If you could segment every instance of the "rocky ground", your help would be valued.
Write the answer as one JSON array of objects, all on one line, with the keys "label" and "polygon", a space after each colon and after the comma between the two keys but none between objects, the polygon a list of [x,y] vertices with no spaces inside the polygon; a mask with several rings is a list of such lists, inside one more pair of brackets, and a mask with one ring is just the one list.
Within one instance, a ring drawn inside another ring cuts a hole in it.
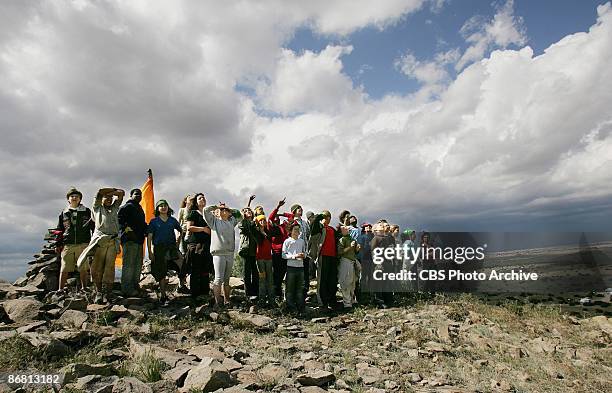
[{"label": "rocky ground", "polygon": [[[7,374],[59,374],[62,385],[33,385],[24,389],[28,391],[97,392],[265,392],[476,392],[499,391],[522,392],[608,392],[612,390],[612,319],[605,315],[573,316],[554,305],[527,303],[515,300],[490,304],[471,295],[403,297],[394,308],[359,307],[348,313],[320,316],[314,308],[305,318],[292,318],[278,309],[254,310],[245,305],[240,283],[236,279],[234,293],[237,307],[218,313],[185,297],[176,296],[168,307],[161,308],[150,290],[144,298],[119,298],[111,305],[88,305],[87,299],[72,295],[58,296],[29,285],[21,287],[0,283],[0,371],[6,380]],[[23,388],[5,382],[0,385],[0,392]]]}]

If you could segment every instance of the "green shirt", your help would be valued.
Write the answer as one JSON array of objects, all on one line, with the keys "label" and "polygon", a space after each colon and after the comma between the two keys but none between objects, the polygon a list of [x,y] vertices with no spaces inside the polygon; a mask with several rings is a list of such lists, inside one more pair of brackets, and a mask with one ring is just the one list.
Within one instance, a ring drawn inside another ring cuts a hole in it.
[{"label": "green shirt", "polygon": [[[354,247],[350,247],[351,243],[355,240],[349,235],[341,237],[338,241],[338,257],[347,259],[355,261],[356,259],[356,251]],[[348,247],[348,251],[346,250]]]}]

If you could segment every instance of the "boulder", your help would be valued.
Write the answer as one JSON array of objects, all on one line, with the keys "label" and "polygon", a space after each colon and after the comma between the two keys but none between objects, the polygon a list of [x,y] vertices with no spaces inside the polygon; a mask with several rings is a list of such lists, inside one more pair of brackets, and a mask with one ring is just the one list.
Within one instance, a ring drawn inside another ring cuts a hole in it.
[{"label": "boulder", "polygon": [[148,384],[152,389],[154,393],[174,393],[177,391],[176,386],[175,384],[168,380],[162,380]]},{"label": "boulder", "polygon": [[272,364],[268,364],[259,370],[258,373],[259,378],[264,382],[269,384],[278,382],[288,374],[288,371],[284,367]]},{"label": "boulder", "polygon": [[106,377],[98,375],[88,375],[78,379],[74,385],[75,388],[81,391],[89,392],[104,393],[112,393],[113,386],[115,382],[120,378],[116,376],[110,376]]},{"label": "boulder", "polygon": [[106,376],[107,377],[116,374],[116,372],[112,365],[103,363],[97,364],[76,363],[72,363],[60,369],[63,374],[64,372],[64,382],[69,383],[83,377],[90,375]]},{"label": "boulder", "polygon": [[48,321],[36,321],[21,327],[17,328],[17,332],[20,334],[28,332],[34,331],[42,327],[46,326],[47,322]]},{"label": "boulder", "polygon": [[3,304],[4,309],[9,318],[16,323],[26,323],[38,320],[40,316],[43,305],[40,301],[30,298],[20,298],[5,301]]},{"label": "boulder", "polygon": [[218,389],[222,389],[230,387],[232,383],[231,376],[227,369],[225,369],[219,361],[209,358],[190,370],[184,382],[183,391],[187,391],[196,390],[206,392],[212,392]]},{"label": "boulder", "polygon": [[83,298],[68,298],[70,299],[65,299],[59,302],[58,304],[61,308],[71,310],[86,311],[87,309],[88,303],[87,299]]},{"label": "boulder", "polygon": [[243,368],[243,365],[237,361],[231,358],[227,358],[223,359],[222,364],[229,372],[232,372],[240,369]]},{"label": "boulder", "polygon": [[247,328],[253,329],[259,331],[274,331],[276,328],[276,322],[271,318],[263,315],[242,313],[237,311],[230,311],[228,314],[232,321],[241,326]]},{"label": "boulder", "polygon": [[130,338],[130,352],[136,357],[150,353],[164,363],[170,368],[176,367],[179,362],[192,362],[196,361],[196,357],[176,352],[170,350],[156,345],[144,344],[138,342],[132,338]]},{"label": "boulder", "polygon": [[421,381],[423,379],[420,374],[415,372],[413,372],[405,374],[406,379],[410,382],[413,383],[417,383]]},{"label": "boulder", "polygon": [[73,328],[80,329],[82,325],[86,322],[88,318],[87,314],[81,311],[69,309],[62,314],[57,321],[57,324],[67,327],[71,327]]},{"label": "boulder", "polygon": [[211,358],[215,359],[221,362],[225,359],[225,355],[221,351],[214,347],[210,345],[200,345],[193,347],[188,350],[188,354],[196,357],[200,359]]},{"label": "boulder", "polygon": [[60,340],[67,345],[76,347],[80,347],[89,343],[99,337],[99,334],[92,331],[86,330],[62,330],[58,331],[50,332],[50,336],[56,339]]},{"label": "boulder", "polygon": [[373,384],[381,380],[383,374],[382,370],[376,367],[371,366],[366,363],[358,363],[356,366],[358,375],[362,379],[364,384],[368,385]]},{"label": "boulder", "polygon": [[261,380],[256,373],[250,370],[240,370],[235,373],[236,380],[237,379],[241,386],[249,389],[256,390],[261,387]]},{"label": "boulder", "polygon": [[196,362],[179,362],[174,368],[168,370],[163,373],[163,379],[168,380],[174,383],[177,387],[182,387],[189,371],[200,364]]},{"label": "boulder", "polygon": [[69,347],[59,340],[50,336],[31,332],[28,332],[21,335],[23,337],[46,358],[56,358],[64,356],[70,352]]},{"label": "boulder", "polygon": [[305,386],[300,388],[300,393],[324,393],[328,391],[317,386]]},{"label": "boulder", "polygon": [[153,393],[153,389],[145,383],[135,378],[131,377],[127,377],[119,379],[115,382],[113,386],[112,393]]},{"label": "boulder", "polygon": [[241,279],[237,277],[230,277],[230,281],[229,284],[232,289],[243,289],[244,287],[244,281]]},{"label": "boulder", "polygon": [[98,313],[96,312],[101,312],[109,308],[108,305],[104,304],[88,304],[86,310],[89,312]]},{"label": "boulder", "polygon": [[5,295],[5,299],[16,299],[27,296],[40,296],[44,294],[45,290],[29,284],[24,286],[11,286],[7,291]]},{"label": "boulder", "polygon": [[309,386],[323,386],[335,381],[336,378],[333,373],[327,371],[321,370],[316,371],[312,372],[298,376],[296,380],[302,385]]}]

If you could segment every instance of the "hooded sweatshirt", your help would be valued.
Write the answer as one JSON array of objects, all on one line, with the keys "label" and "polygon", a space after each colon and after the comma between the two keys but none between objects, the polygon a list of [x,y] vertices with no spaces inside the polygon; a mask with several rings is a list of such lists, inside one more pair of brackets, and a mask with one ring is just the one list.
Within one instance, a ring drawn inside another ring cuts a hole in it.
[{"label": "hooded sweatshirt", "polygon": [[218,207],[214,206],[207,206],[203,211],[204,218],[211,230],[211,240],[210,251],[211,255],[233,255],[235,248],[235,227],[242,219],[241,213],[237,210],[233,210],[231,215],[228,220],[223,220],[215,216],[213,212]]}]

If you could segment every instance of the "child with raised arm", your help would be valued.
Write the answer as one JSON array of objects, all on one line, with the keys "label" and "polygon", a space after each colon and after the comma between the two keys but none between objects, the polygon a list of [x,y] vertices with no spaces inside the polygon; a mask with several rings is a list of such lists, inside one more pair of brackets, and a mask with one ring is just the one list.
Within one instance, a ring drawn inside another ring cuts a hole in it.
[{"label": "child with raised arm", "polygon": [[256,228],[255,233],[257,244],[256,257],[257,267],[259,274],[259,304],[262,306],[272,305],[274,297],[274,289],[272,265],[272,253],[269,228],[265,215],[262,214],[255,217]]}]

